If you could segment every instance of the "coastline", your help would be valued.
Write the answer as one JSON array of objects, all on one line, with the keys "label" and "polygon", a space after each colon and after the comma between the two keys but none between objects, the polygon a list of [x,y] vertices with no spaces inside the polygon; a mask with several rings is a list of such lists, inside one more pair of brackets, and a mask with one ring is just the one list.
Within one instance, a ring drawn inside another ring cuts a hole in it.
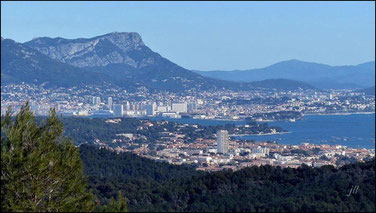
[{"label": "coastline", "polygon": [[[268,120],[256,121],[259,122],[295,122],[300,120],[305,117],[304,116],[321,115],[348,115],[365,114],[375,114],[375,112],[340,112],[336,113],[309,113],[303,114],[302,118],[295,121],[289,121],[288,119],[282,120]],[[205,120],[214,120],[231,121],[241,121],[243,120],[222,119],[202,119]]]},{"label": "coastline", "polygon": [[307,116],[314,115],[349,115],[364,114],[375,114],[375,112],[339,112],[337,113],[310,113],[304,114],[304,116],[309,115]]},{"label": "coastline", "polygon": [[235,135],[233,134],[228,136],[234,137],[238,137],[249,136],[258,136],[273,135],[277,135],[288,134],[292,132],[278,132],[276,133],[270,133],[254,134],[242,134]]},{"label": "coastline", "polygon": [[[338,112],[336,113],[309,113],[303,114],[302,118],[301,119],[297,119],[295,122],[300,120],[304,118],[304,116],[321,115],[348,115],[365,114],[375,114],[375,112]],[[213,120],[224,121],[233,121],[231,122],[240,121],[246,121],[243,119],[219,119],[221,118],[213,119],[208,119],[202,118],[204,119],[198,119],[192,118],[190,119],[199,120],[210,120],[215,121]],[[283,120],[268,120],[256,121],[259,122],[267,122],[265,123],[272,122],[294,122],[287,119]]]}]

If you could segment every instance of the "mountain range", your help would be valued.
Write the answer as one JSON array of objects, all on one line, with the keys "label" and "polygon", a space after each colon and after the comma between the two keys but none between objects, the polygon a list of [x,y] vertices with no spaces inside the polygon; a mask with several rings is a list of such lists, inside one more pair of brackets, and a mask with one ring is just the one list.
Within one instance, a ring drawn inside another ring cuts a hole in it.
[{"label": "mountain range", "polygon": [[[24,82],[38,84],[47,83],[51,85],[62,86],[67,86],[83,84],[89,81],[96,83],[101,83],[101,76],[96,73],[92,73],[76,67],[54,60],[53,60],[39,52],[23,44],[18,43],[10,39],[1,39],[1,84],[14,83],[19,83]],[[81,77],[85,75],[85,79]]]},{"label": "mountain range", "polygon": [[306,82],[318,88],[325,89],[357,89],[375,86],[375,62],[373,61],[357,65],[339,66],[333,66],[322,64],[302,61],[294,59],[292,60],[280,62],[264,68],[245,70],[223,71],[194,71],[204,76],[219,79],[225,79],[230,81],[243,82],[259,81],[274,78],[280,78]]},{"label": "mountain range", "polygon": [[215,90],[219,89],[250,90],[257,88],[291,89],[315,89],[311,85],[301,82],[285,79],[276,79],[263,82],[240,83],[205,77],[179,66],[158,54],[145,45],[138,33],[121,33],[115,32],[96,37],[73,39],[41,37],[24,43],[18,43],[10,39],[1,39],[1,68],[2,84],[23,82],[30,83],[43,83],[47,86],[75,86],[87,84],[101,84],[105,83],[112,84],[131,90],[143,85],[152,90],[185,91],[193,89],[200,90]]},{"label": "mountain range", "polygon": [[204,72],[188,70],[174,63],[153,51],[143,43],[141,36],[134,32],[115,32],[91,38],[83,38],[73,39],[40,37],[24,43],[19,43],[9,39],[1,39],[1,84],[16,83],[21,82],[43,84],[47,86],[75,86],[91,84],[112,84],[132,91],[142,85],[152,90],[164,90],[173,91],[230,89],[235,90],[251,90],[258,88],[293,90],[300,89],[315,89],[314,85],[319,88],[328,88],[324,85],[349,88],[363,88],[374,85],[374,62],[367,63],[355,66],[348,66],[334,67],[315,63],[311,63],[294,60],[278,63],[266,68],[246,71],[233,71],[229,72],[221,71]]}]

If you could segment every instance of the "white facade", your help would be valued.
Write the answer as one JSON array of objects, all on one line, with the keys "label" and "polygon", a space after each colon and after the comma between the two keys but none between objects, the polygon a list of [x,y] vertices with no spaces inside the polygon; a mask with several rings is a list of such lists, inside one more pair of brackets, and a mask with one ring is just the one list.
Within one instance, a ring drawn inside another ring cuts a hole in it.
[{"label": "white facade", "polygon": [[258,146],[257,148],[253,148],[251,153],[253,153],[251,154],[259,157],[266,157],[264,156],[269,155],[270,149],[266,147],[264,147]]},{"label": "white facade", "polygon": [[108,97],[108,106],[109,110],[112,110],[112,103],[113,105],[112,101],[112,97]]},{"label": "white facade", "polygon": [[100,105],[101,104],[101,100],[100,97],[96,97],[96,105]]},{"label": "white facade", "polygon": [[183,103],[172,103],[172,108],[171,110],[172,112],[185,113],[187,112],[187,103],[185,102]]},{"label": "white facade", "polygon": [[98,97],[94,96],[92,100],[92,105],[95,106],[99,106],[101,102],[100,97]]},{"label": "white facade", "polygon": [[157,109],[157,111],[163,113],[164,112],[168,112],[168,106],[158,106]]},{"label": "white facade", "polygon": [[228,153],[229,147],[229,140],[228,131],[226,130],[219,130],[217,133],[217,147],[218,153]]},{"label": "white facade", "polygon": [[179,118],[179,115],[175,113],[164,112],[166,113],[162,113],[161,116],[163,117],[178,118]]}]

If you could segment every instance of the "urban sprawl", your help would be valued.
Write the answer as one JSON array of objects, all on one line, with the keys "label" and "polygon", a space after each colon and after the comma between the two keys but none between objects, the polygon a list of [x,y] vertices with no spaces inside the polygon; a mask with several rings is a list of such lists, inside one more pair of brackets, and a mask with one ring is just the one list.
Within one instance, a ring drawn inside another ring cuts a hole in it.
[{"label": "urban sprawl", "polygon": [[[375,96],[368,96],[363,93],[346,90],[314,91],[285,91],[265,89],[257,89],[250,91],[236,91],[224,90],[210,91],[162,92],[153,92],[144,87],[132,92],[109,85],[66,88],[46,88],[42,85],[21,84],[1,85],[1,114],[3,115],[11,104],[15,112],[28,100],[35,115],[47,115],[51,107],[55,108],[60,115],[67,116],[94,117],[108,117],[107,122],[117,123],[126,117],[136,117],[159,116],[173,118],[189,117],[195,119],[213,119],[242,120],[261,114],[285,112],[296,112],[300,115],[309,114],[354,113],[375,113]],[[284,145],[269,141],[250,141],[237,139],[229,136],[228,130],[220,130],[210,139],[197,138],[193,143],[185,143],[185,135],[180,132],[160,132],[158,151],[150,148],[148,144],[138,144],[135,149],[133,141],[145,136],[139,134],[123,133],[118,135],[110,144],[99,140],[93,142],[98,145],[119,152],[130,151],[144,157],[176,164],[195,164],[199,170],[215,171],[227,168],[235,170],[248,166],[268,164],[284,167],[297,167],[304,163],[311,166],[333,165],[340,166],[350,160],[362,161],[367,158],[374,157],[375,149],[356,149],[338,145],[316,145],[305,143],[298,145]],[[258,116],[256,121],[283,119],[280,117],[263,117]],[[143,125],[136,128],[147,128],[152,124],[145,119]],[[289,114],[285,119],[292,121],[300,118]],[[190,124],[178,124],[184,126],[189,126],[199,131],[199,126]],[[166,121],[158,121],[156,125],[163,125]],[[241,128],[247,128],[246,124]]]}]

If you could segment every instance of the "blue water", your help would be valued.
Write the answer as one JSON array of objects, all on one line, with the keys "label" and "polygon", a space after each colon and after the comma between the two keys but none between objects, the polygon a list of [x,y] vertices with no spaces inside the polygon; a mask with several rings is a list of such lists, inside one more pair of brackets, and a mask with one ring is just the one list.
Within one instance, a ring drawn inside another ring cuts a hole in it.
[{"label": "blue water", "polygon": [[198,124],[203,126],[207,126],[224,125],[229,123],[237,125],[243,125],[247,123],[244,121],[235,121],[217,120],[201,119],[183,118],[179,119],[177,118],[159,117],[141,117],[144,119],[149,119],[161,121],[162,120],[170,121],[188,124]]},{"label": "blue water", "polygon": [[[351,115],[307,115],[302,118],[304,119],[293,122],[286,122],[282,121],[278,122],[268,122],[269,126],[278,126],[290,132],[289,134],[254,136],[242,136],[241,139],[253,139],[257,141],[263,141],[272,140],[276,141],[280,144],[299,144],[306,142],[313,144],[338,144],[356,148],[360,148],[375,149],[375,114],[355,114]],[[233,123],[237,125],[245,125],[244,121],[205,120],[193,119],[174,119],[157,117],[151,119],[175,121],[182,123],[208,125],[223,125],[227,123]]]}]

